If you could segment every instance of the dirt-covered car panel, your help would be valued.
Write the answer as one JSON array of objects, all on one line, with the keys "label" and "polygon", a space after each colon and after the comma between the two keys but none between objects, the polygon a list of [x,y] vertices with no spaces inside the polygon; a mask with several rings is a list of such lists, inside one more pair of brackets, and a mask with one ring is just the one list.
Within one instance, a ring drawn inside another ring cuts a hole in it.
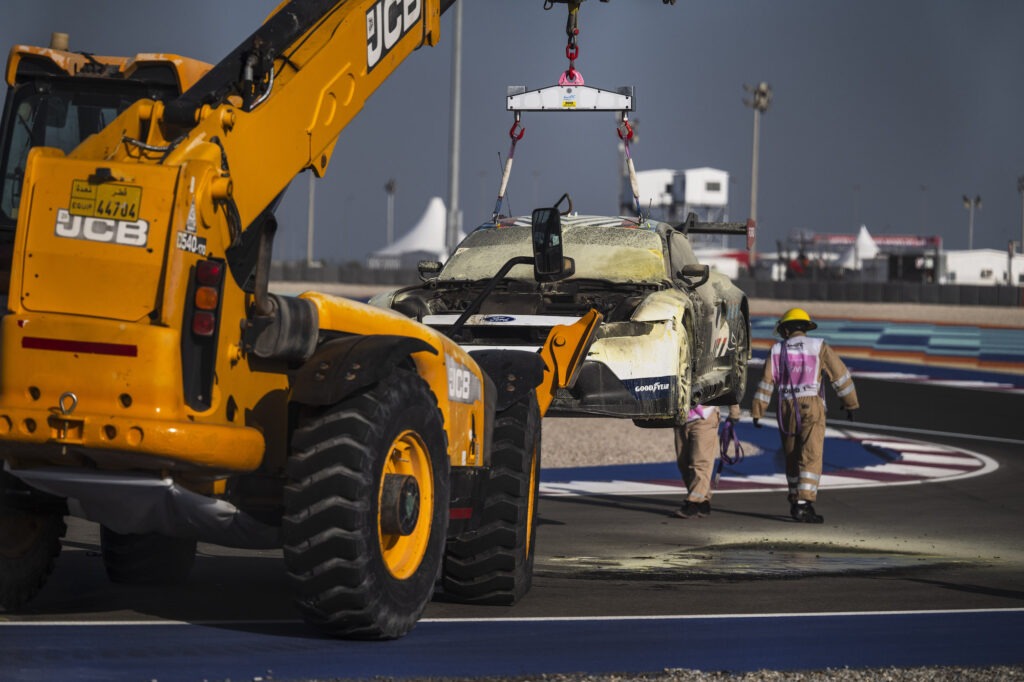
[{"label": "dirt-covered car panel", "polygon": [[558,394],[552,408],[561,412],[599,414],[645,419],[672,417],[677,411],[680,394],[679,361],[680,331],[675,319],[657,322],[616,322],[602,325],[588,355],[575,386]]},{"label": "dirt-covered car panel", "polygon": [[[563,216],[564,253],[575,260],[574,276],[552,284],[535,282],[530,266],[514,267],[467,321],[460,333],[459,343],[470,348],[537,348],[551,326],[572,320],[594,307],[605,317],[573,389],[559,391],[550,414],[622,416],[653,425],[669,425],[683,419],[691,403],[730,403],[744,388],[749,347],[748,316],[744,294],[722,275],[712,271],[699,287],[673,276],[686,266],[700,265],[686,237],[665,223],[631,221],[627,219]],[[505,219],[494,225],[480,227],[464,240],[436,279],[374,298],[373,303],[398,310],[445,332],[481,289],[484,281],[510,258],[531,252],[529,219]]]},{"label": "dirt-covered car panel", "polygon": [[[564,255],[575,260],[576,266],[575,280],[593,279],[621,283],[663,283],[668,277],[663,252],[662,239],[655,230],[638,228],[636,224],[622,219],[606,219],[598,225],[569,221],[563,222]],[[493,275],[510,257],[531,255],[530,222],[520,219],[498,222],[495,227],[482,227],[473,232],[458,247],[438,277],[438,282],[483,280]],[[521,265],[512,269],[507,277],[533,283],[533,272],[531,266]]]}]

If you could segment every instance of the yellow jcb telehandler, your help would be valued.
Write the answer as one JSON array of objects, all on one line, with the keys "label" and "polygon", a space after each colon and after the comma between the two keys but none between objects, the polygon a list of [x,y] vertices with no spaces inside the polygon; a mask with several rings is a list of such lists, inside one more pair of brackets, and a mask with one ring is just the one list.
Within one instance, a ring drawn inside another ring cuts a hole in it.
[{"label": "yellow jcb telehandler", "polygon": [[[212,68],[171,55],[106,58],[55,48],[14,47],[8,63],[1,150],[3,235],[11,276],[2,278],[7,307],[0,326],[0,608],[17,611],[37,593],[52,570],[69,513],[100,523],[103,561],[110,579],[122,583],[172,583],[188,576],[198,541],[245,548],[282,548],[295,603],[308,622],[335,636],[393,639],[410,631],[437,588],[456,600],[511,604],[530,589],[540,460],[540,421],[556,389],[571,383],[600,318],[596,313],[552,331],[539,354],[505,350],[476,359],[446,337],[399,314],[314,292],[292,297],[268,293],[277,200],[298,172],[325,173],[338,136],[373,91],[419,46],[437,43],[441,13],[453,0],[293,0],[283,3],[251,36]],[[557,212],[539,210],[536,222],[537,276],[558,277],[568,265],[559,250]]]}]

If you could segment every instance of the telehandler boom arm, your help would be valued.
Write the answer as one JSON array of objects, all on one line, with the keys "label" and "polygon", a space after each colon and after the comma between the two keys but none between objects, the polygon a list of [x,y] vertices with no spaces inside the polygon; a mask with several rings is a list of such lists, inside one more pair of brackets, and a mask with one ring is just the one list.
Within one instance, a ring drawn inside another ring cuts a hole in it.
[{"label": "telehandler boom arm", "polygon": [[98,147],[112,154],[115,161],[127,157],[180,166],[190,157],[209,154],[208,145],[215,144],[222,159],[221,176],[213,187],[215,200],[233,204],[243,230],[284,190],[297,173],[308,168],[321,177],[329,162],[337,137],[378,87],[416,48],[438,42],[440,14],[455,0],[291,0],[280,5],[265,23],[178,99],[166,105],[142,102],[127,112],[122,130],[116,125],[85,146],[81,154],[91,156]]}]

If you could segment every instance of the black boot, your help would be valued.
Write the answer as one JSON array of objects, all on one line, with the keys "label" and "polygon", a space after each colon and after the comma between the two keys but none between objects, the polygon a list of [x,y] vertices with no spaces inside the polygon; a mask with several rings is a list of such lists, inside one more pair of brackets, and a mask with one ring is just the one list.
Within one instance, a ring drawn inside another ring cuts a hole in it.
[{"label": "black boot", "polygon": [[681,518],[688,519],[700,516],[699,504],[689,500],[687,500],[682,507],[675,511],[675,516]]},{"label": "black boot", "polygon": [[817,514],[809,501],[802,503],[795,503],[791,504],[791,516],[798,522],[819,524],[824,522],[823,516]]}]

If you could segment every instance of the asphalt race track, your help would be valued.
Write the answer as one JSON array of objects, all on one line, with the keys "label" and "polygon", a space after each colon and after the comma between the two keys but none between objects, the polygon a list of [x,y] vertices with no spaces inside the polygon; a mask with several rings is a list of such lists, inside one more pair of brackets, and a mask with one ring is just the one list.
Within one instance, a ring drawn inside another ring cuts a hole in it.
[{"label": "asphalt race track", "polygon": [[685,521],[671,516],[683,493],[663,463],[610,471],[544,470],[534,588],[516,607],[476,607],[433,601],[420,625],[407,638],[387,643],[339,642],[318,637],[298,620],[290,604],[279,553],[245,552],[203,545],[190,584],[168,589],[115,586],[104,575],[95,525],[74,521],[53,578],[26,614],[0,616],[0,680],[273,680],[325,678],[530,675],[565,672],[640,672],[676,668],[738,671],[934,665],[1024,665],[1024,550],[1019,523],[1024,513],[1024,393],[861,377],[856,382],[864,407],[853,425],[831,414],[826,477],[817,507],[826,519],[820,527],[794,523],[770,466],[775,431],[740,423],[739,436],[766,451],[724,471],[710,517]]}]

